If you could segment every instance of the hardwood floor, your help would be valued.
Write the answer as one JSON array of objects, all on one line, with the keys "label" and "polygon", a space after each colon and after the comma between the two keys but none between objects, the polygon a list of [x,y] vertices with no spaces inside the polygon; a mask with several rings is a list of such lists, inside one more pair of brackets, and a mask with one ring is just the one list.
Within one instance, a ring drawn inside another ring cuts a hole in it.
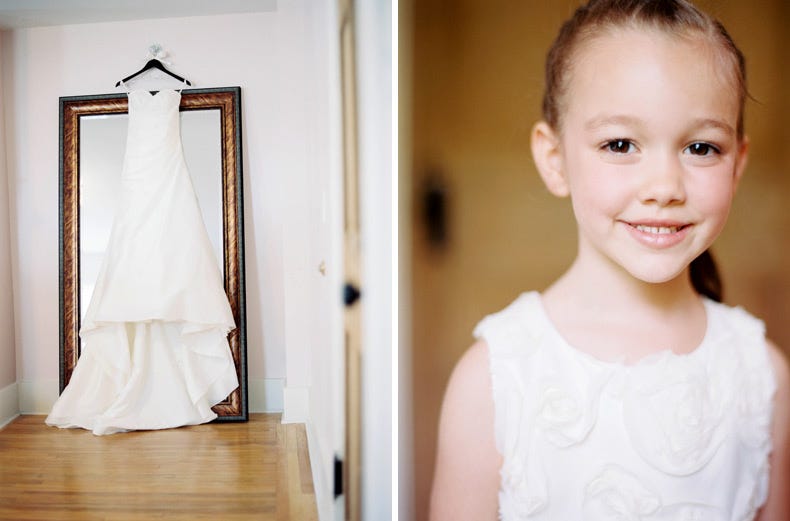
[{"label": "hardwood floor", "polygon": [[80,429],[62,430],[44,425],[44,416],[21,416],[0,431],[0,520],[28,521],[77,520],[196,520],[233,521],[238,520],[309,521],[318,519],[304,424],[281,425],[279,414],[252,414],[248,423],[208,424],[161,431],[141,431],[99,437]]}]

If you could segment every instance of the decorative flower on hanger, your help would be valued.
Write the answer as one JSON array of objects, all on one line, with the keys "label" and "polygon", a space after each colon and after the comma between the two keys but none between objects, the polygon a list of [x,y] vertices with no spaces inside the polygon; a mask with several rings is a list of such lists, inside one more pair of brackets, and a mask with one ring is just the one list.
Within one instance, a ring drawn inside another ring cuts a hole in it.
[{"label": "decorative flower on hanger", "polygon": [[159,43],[155,43],[148,47],[148,59],[155,59],[161,62],[166,65],[170,65],[172,64],[164,59],[167,58],[168,54]]}]

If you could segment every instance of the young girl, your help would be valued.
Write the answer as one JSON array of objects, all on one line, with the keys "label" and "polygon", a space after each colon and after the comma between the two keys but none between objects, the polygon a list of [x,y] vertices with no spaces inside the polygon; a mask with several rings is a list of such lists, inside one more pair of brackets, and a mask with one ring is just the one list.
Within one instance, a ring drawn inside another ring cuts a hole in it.
[{"label": "young girl", "polygon": [[684,0],[592,0],[564,24],[547,57],[543,118],[532,130],[532,151],[538,169],[551,194],[570,197],[578,226],[578,252],[572,267],[543,293],[525,293],[505,309],[484,319],[474,331],[478,341],[460,360],[450,380],[441,415],[437,465],[431,504],[431,520],[537,520],[790,521],[790,378],[786,361],[765,337],[763,324],[741,309],[722,305],[716,269],[707,251],[723,227],[746,162],[748,142],[742,125],[746,93],[744,59],[723,27]]}]

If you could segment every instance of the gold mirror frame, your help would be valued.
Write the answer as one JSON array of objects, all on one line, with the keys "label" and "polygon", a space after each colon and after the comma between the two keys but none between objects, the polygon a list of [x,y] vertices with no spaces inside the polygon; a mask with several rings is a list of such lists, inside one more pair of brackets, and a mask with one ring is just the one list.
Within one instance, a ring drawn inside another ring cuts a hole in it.
[{"label": "gold mirror frame", "polygon": [[[222,163],[222,192],[224,271],[224,283],[237,328],[230,333],[228,339],[238,375],[239,387],[226,399],[213,407],[218,416],[218,421],[248,421],[246,339],[246,317],[244,261],[241,118],[241,87],[194,89],[182,91],[180,111],[205,110],[219,110]],[[60,243],[60,393],[67,386],[80,353],[80,274],[79,185],[80,117],[128,113],[128,99],[126,93],[101,95],[61,97],[60,102],[59,233]]]}]

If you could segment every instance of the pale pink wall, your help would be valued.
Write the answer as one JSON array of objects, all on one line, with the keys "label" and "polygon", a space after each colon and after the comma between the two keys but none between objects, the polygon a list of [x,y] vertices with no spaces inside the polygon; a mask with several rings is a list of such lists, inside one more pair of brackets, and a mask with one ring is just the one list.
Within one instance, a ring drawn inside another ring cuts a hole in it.
[{"label": "pale pink wall", "polygon": [[[325,177],[329,160],[329,98],[327,85],[332,76],[326,65],[325,33],[315,37],[314,26],[329,26],[329,11],[306,2],[285,2],[274,12],[16,29],[3,37],[3,77],[7,115],[14,276],[18,289],[14,296],[17,343],[17,381],[58,381],[58,96],[113,92],[114,82],[138,69],[145,62],[147,46],[158,41],[171,53],[172,68],[192,80],[196,87],[242,86],[249,378],[286,378],[286,345],[289,335],[302,342],[315,340],[294,328],[305,328],[303,320],[286,318],[310,309],[312,321],[328,317],[314,297],[327,284],[316,268],[321,260],[333,258],[326,242],[326,223],[305,222],[305,211],[327,204]],[[309,352],[301,345],[288,346],[289,364],[297,375],[307,374]],[[288,291],[289,280],[293,282],[299,291]]]},{"label": "pale pink wall", "polygon": [[8,178],[6,166],[6,162],[4,113],[2,101],[2,85],[0,85],[0,390],[16,381],[16,362],[14,338],[13,293],[11,270],[11,250],[9,218],[10,214],[8,192]]}]

